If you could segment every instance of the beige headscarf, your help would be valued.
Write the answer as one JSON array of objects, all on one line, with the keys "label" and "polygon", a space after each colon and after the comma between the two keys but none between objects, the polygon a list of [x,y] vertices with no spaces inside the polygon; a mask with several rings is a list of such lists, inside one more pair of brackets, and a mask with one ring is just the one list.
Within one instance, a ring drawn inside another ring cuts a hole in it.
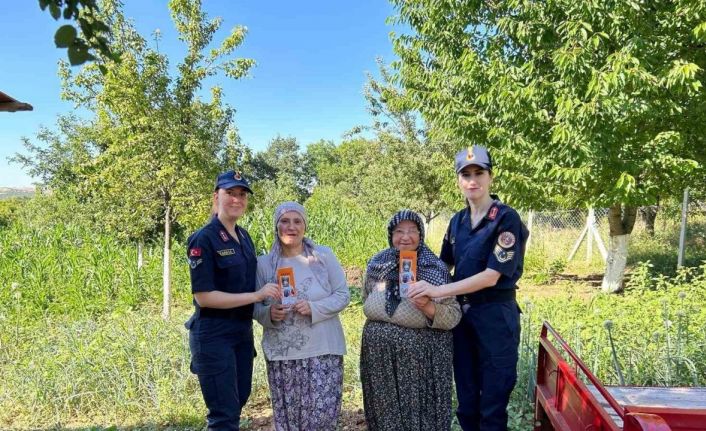
[{"label": "beige headscarf", "polygon": [[[299,214],[304,221],[305,227],[305,232],[308,225],[308,219],[306,210],[301,204],[291,201],[286,201],[281,204],[275,209],[273,218],[275,234],[274,239],[269,254],[273,274],[275,274],[280,260],[282,256],[282,248],[277,227],[279,221],[283,214],[294,211]],[[322,286],[328,286],[328,278],[321,275],[326,273],[326,268],[321,255],[316,250],[316,244],[309,238],[305,236],[303,239],[303,251],[304,255],[308,260],[314,275]]]}]

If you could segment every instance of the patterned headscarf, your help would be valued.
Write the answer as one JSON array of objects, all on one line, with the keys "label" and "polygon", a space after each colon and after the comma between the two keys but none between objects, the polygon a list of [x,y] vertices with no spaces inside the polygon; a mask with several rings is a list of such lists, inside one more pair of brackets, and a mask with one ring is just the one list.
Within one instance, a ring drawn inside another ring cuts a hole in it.
[{"label": "patterned headscarf", "polygon": [[417,251],[417,279],[426,281],[434,285],[440,285],[450,282],[450,276],[446,265],[428,248],[424,242],[425,231],[420,215],[410,210],[406,209],[397,212],[388,222],[388,241],[390,248],[383,250],[370,259],[367,266],[366,282],[386,282],[386,311],[389,316],[393,315],[401,300],[399,290],[399,250],[395,249],[392,242],[393,231],[400,222],[407,220],[415,223],[420,233],[420,239]]},{"label": "patterned headscarf", "polygon": [[[273,274],[275,274],[280,260],[282,256],[282,247],[277,226],[280,219],[286,212],[296,212],[302,217],[305,227],[305,231],[308,224],[308,220],[306,210],[301,204],[291,201],[286,201],[281,204],[275,209],[273,217],[275,236],[269,254]],[[328,284],[323,282],[317,274],[323,268],[325,271],[325,266],[321,256],[315,249],[316,245],[313,241],[305,236],[303,239],[303,249],[304,255],[309,259],[309,264],[315,267],[312,271],[321,285],[325,286]]]}]

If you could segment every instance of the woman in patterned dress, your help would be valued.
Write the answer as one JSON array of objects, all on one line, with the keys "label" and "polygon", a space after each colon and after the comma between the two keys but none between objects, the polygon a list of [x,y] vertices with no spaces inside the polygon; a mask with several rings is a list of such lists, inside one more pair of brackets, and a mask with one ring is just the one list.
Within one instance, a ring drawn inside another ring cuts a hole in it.
[{"label": "woman in patterned dress", "polygon": [[296,202],[285,202],[277,207],[274,214],[275,238],[270,253],[257,259],[257,285],[260,290],[276,284],[277,268],[292,267],[294,275],[293,285],[297,303],[287,308],[279,302],[267,304],[255,304],[255,317],[264,327],[262,345],[266,358],[268,378],[271,393],[275,430],[280,431],[310,430],[315,431],[330,431],[336,429],[341,406],[343,378],[343,356],[346,352],[344,333],[338,315],[351,300],[343,269],[331,249],[315,244],[305,236],[307,219],[305,208]]},{"label": "woman in patterned dress", "polygon": [[447,283],[450,279],[446,265],[425,245],[423,225],[420,216],[409,210],[401,210],[393,216],[388,225],[388,240],[390,247],[374,256],[368,263],[363,293],[366,321],[363,331],[360,368],[366,420],[370,431],[399,430],[449,430],[451,425],[452,373],[452,337],[450,331],[460,320],[461,314],[459,305],[453,297],[435,300],[425,297],[413,300],[399,295],[399,251],[412,250],[417,251],[417,279],[436,285]]}]

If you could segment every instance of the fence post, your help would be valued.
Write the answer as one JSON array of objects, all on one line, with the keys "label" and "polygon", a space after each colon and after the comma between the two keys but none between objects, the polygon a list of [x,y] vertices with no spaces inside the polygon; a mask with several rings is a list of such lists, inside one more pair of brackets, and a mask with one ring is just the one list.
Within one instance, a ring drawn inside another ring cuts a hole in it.
[{"label": "fence post", "polygon": [[593,212],[593,216],[592,223],[590,229],[593,234],[593,238],[595,241],[601,254],[604,264],[607,260],[608,254],[605,245],[598,229],[598,225],[595,216],[595,210],[591,209]]},{"label": "fence post", "polygon": [[528,228],[529,235],[526,242],[525,247],[525,251],[529,249],[531,239],[532,239],[534,212],[533,210],[530,210],[528,216],[527,228]]},{"label": "fence post", "polygon": [[[571,261],[578,250],[582,241],[585,236],[587,236],[587,233],[590,233],[590,227],[587,223],[583,229],[572,249],[567,259],[567,262]],[[588,238],[589,242],[590,240],[590,235]]]},{"label": "fence post", "polygon": [[679,244],[678,257],[677,267],[681,267],[683,264],[685,241],[687,222],[689,192],[688,187],[684,189],[682,209],[681,225],[680,232]]},{"label": "fence post", "polygon": [[588,226],[590,226],[587,237],[587,247],[586,262],[590,263],[592,258],[593,250],[593,241],[594,237],[592,228],[595,224],[595,212],[593,208],[590,208],[588,214],[587,222]]}]

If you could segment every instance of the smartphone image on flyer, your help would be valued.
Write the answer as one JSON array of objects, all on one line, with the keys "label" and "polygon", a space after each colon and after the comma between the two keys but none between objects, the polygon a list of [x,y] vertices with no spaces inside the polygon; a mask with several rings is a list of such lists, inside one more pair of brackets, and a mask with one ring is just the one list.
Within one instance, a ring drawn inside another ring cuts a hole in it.
[{"label": "smartphone image on flyer", "polygon": [[407,297],[408,295],[409,284],[410,284],[416,281],[417,262],[417,255],[416,251],[400,251],[399,270],[399,285],[400,297]]},{"label": "smartphone image on flyer", "polygon": [[282,305],[286,306],[290,306],[295,304],[297,300],[297,294],[295,284],[294,273],[292,267],[285,267],[277,269],[277,279],[282,301]]}]

